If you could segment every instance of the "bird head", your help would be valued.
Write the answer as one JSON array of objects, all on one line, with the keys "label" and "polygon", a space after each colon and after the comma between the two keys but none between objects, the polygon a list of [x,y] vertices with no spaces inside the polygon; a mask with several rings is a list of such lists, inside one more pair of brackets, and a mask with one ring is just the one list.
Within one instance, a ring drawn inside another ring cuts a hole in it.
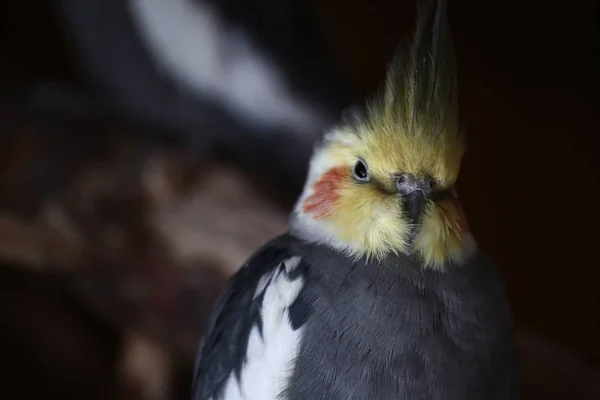
[{"label": "bird head", "polygon": [[380,259],[392,253],[419,256],[427,267],[441,267],[453,262],[460,262],[473,246],[454,189],[466,143],[458,125],[457,90],[454,52],[445,14],[445,0],[418,2],[417,27],[411,44],[399,48],[389,68],[386,79],[379,91],[363,105],[347,110],[339,123],[327,133],[315,148],[304,189],[296,205],[291,222],[291,230],[312,242],[325,243],[355,256]]}]

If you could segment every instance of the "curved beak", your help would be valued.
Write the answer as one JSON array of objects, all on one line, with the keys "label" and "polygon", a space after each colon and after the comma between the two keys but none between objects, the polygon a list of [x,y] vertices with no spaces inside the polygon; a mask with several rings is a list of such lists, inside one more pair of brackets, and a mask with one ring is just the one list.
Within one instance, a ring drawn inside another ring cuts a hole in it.
[{"label": "curved beak", "polygon": [[406,211],[411,221],[411,223],[416,224],[420,217],[426,202],[426,197],[424,193],[420,190],[416,190],[405,196],[404,196],[406,203]]},{"label": "curved beak", "polygon": [[397,191],[405,200],[405,205],[406,211],[413,224],[417,223],[425,205],[428,197],[431,193],[431,187],[430,182],[426,179],[417,179],[411,174],[406,173],[399,176],[396,180],[396,187]]}]

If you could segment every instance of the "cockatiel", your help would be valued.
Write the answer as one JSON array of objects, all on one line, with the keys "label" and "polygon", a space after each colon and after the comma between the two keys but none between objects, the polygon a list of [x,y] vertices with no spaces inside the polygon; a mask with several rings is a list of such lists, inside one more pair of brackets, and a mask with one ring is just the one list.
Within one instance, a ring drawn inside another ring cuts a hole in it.
[{"label": "cockatiel", "polygon": [[206,334],[199,348],[192,395],[194,400],[300,400],[327,399],[380,400],[401,399],[488,400],[517,398],[516,362],[512,320],[500,277],[490,259],[477,249],[454,190],[465,145],[458,126],[455,60],[445,13],[445,1],[418,3],[418,21],[412,45],[394,59],[383,88],[361,108],[349,110],[337,126],[325,135],[314,151],[304,189],[291,216],[289,232],[263,245],[231,279],[216,305]]}]

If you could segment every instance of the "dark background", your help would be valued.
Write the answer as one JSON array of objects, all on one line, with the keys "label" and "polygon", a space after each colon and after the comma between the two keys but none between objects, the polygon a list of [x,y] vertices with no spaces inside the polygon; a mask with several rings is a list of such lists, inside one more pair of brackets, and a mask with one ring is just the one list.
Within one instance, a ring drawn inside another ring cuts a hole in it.
[{"label": "dark background", "polygon": [[[577,0],[568,2],[450,0],[449,17],[458,53],[461,113],[470,139],[458,187],[470,225],[481,247],[493,254],[503,274],[519,331],[526,398],[600,398],[600,263],[597,251],[600,245],[599,118],[600,27],[599,6],[595,1]],[[61,268],[23,268],[8,261],[0,277],[1,334],[3,361],[13,372],[4,376],[24,398],[35,390],[80,398],[112,398],[142,395],[139,387],[123,389],[115,372],[120,356],[132,342],[125,339],[126,324],[103,305],[98,312],[70,290],[73,277]],[[387,61],[399,39],[410,32],[414,18],[413,2],[374,0],[321,0],[313,4],[340,72],[359,96],[372,92],[383,77]],[[5,2],[0,12],[2,23],[2,85],[48,80],[78,83],[69,46],[45,2]],[[187,391],[192,346],[179,351],[167,344],[170,354],[169,366],[171,393]],[[230,271],[213,267],[201,269],[203,312],[208,310],[216,292]],[[26,122],[3,109],[3,130],[29,131]],[[7,199],[14,194],[14,185],[3,186],[3,211],[18,213]],[[49,187],[27,190],[28,197],[54,190],[46,178],[38,180]],[[273,206],[280,219],[288,205]],[[169,322],[161,321],[167,331],[176,328]],[[190,334],[189,343],[196,343],[198,333]],[[184,171],[174,174],[184,181]],[[251,252],[253,243],[242,251]],[[175,341],[167,332],[163,336]]]}]

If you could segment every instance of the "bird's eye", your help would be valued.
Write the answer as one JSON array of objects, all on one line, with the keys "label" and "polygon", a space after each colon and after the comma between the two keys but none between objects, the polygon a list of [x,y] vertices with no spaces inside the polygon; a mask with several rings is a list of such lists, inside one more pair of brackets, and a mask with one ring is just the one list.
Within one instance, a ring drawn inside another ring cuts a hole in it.
[{"label": "bird's eye", "polygon": [[363,160],[358,160],[353,169],[353,174],[356,179],[361,182],[367,182],[369,179],[368,169],[366,164]]}]

